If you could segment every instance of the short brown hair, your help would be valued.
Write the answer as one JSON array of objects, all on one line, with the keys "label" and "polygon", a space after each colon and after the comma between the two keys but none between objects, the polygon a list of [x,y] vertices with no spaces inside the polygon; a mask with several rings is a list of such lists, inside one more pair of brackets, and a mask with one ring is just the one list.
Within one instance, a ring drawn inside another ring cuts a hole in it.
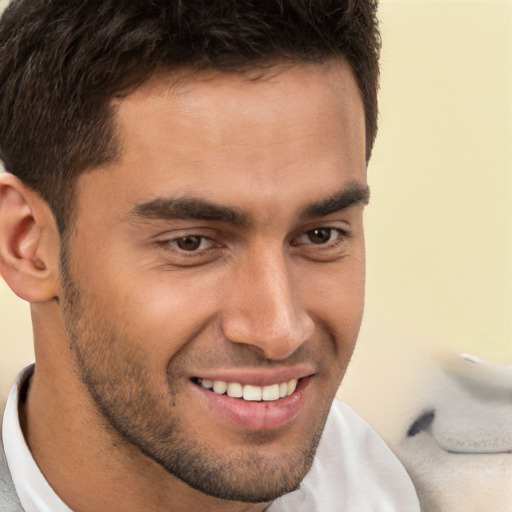
[{"label": "short brown hair", "polygon": [[380,44],[376,15],[376,2],[371,0],[13,0],[4,13],[0,26],[0,155],[7,169],[40,194],[51,206],[62,233],[70,218],[75,180],[80,173],[115,159],[117,154],[111,105],[113,97],[121,97],[142,84],[158,71],[190,67],[208,67],[220,70],[242,72],[248,69],[262,69],[276,61],[322,61],[334,57],[344,58],[350,65],[361,93],[365,110],[367,160],[370,156],[377,127],[378,63]]}]

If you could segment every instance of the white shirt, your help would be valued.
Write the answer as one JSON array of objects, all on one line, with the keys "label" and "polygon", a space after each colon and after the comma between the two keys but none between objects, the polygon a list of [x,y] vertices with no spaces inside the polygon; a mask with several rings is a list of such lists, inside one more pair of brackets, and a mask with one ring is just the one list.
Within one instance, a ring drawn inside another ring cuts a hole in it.
[{"label": "white shirt", "polygon": [[339,400],[335,400],[332,407],[311,469],[304,479],[299,489],[278,499],[268,508],[268,512],[420,512],[420,507],[414,487],[404,468],[378,434],[346,405]]},{"label": "white shirt", "polygon": [[[346,405],[336,400],[332,406],[312,468],[303,481],[299,489],[276,500],[267,508],[269,512],[420,512],[419,503],[413,486],[404,468],[377,434]],[[62,501],[48,483],[39,469],[26,443],[19,423],[18,406],[20,389],[33,372],[33,366],[29,366],[21,372],[12,387],[7,401],[2,428],[5,455],[20,502],[26,512],[72,512],[70,508]]]}]

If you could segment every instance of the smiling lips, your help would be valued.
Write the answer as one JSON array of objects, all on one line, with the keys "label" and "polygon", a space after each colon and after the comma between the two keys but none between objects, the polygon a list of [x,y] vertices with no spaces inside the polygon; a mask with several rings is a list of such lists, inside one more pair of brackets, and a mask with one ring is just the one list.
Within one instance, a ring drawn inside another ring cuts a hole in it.
[{"label": "smiling lips", "polygon": [[204,388],[212,391],[220,395],[226,395],[232,398],[240,398],[246,401],[273,401],[290,396],[295,390],[298,383],[298,379],[292,379],[288,381],[273,384],[265,386],[245,385],[235,382],[215,381],[198,378],[196,382]]},{"label": "smiling lips", "polygon": [[216,418],[225,427],[246,431],[281,429],[298,418],[306,403],[306,391],[311,383],[315,372],[312,368],[304,367],[297,368],[270,372],[252,371],[238,371],[231,375],[227,372],[221,372],[225,375],[214,378],[209,375],[202,377],[194,377],[190,380],[205,402],[203,402],[213,414],[212,420]]}]

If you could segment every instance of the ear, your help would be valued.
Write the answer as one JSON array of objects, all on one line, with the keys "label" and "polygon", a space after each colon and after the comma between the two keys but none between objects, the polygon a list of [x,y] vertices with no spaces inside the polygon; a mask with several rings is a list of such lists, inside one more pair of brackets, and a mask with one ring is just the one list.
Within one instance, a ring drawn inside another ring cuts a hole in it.
[{"label": "ear", "polygon": [[35,192],[10,173],[0,173],[0,273],[13,291],[21,298],[32,303],[45,302],[54,299],[57,294],[58,286],[60,238],[55,219],[48,204]]}]

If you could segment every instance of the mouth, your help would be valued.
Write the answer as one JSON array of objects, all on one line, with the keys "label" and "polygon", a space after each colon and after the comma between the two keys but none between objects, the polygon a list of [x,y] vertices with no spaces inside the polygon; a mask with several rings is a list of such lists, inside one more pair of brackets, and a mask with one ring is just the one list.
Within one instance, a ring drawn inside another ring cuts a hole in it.
[{"label": "mouth", "polygon": [[248,384],[244,384],[237,382],[229,382],[217,380],[213,381],[212,380],[196,377],[191,380],[196,384],[219,395],[227,395],[228,397],[235,398],[250,402],[267,402],[276,401],[291,396],[296,390],[299,383],[304,379],[292,379],[282,382],[263,386],[259,386]]},{"label": "mouth", "polygon": [[[243,429],[243,431],[277,429],[289,424],[300,415],[304,408],[306,400],[307,389],[312,380],[313,375],[305,375],[291,379],[289,375],[275,376],[276,382],[272,383],[271,376],[259,377],[246,375],[248,382],[243,382],[242,378],[238,376],[232,379],[220,380],[202,377],[194,377],[190,379],[191,383],[203,398],[209,410],[225,425]],[[263,380],[262,385],[257,385],[259,379]]]}]

